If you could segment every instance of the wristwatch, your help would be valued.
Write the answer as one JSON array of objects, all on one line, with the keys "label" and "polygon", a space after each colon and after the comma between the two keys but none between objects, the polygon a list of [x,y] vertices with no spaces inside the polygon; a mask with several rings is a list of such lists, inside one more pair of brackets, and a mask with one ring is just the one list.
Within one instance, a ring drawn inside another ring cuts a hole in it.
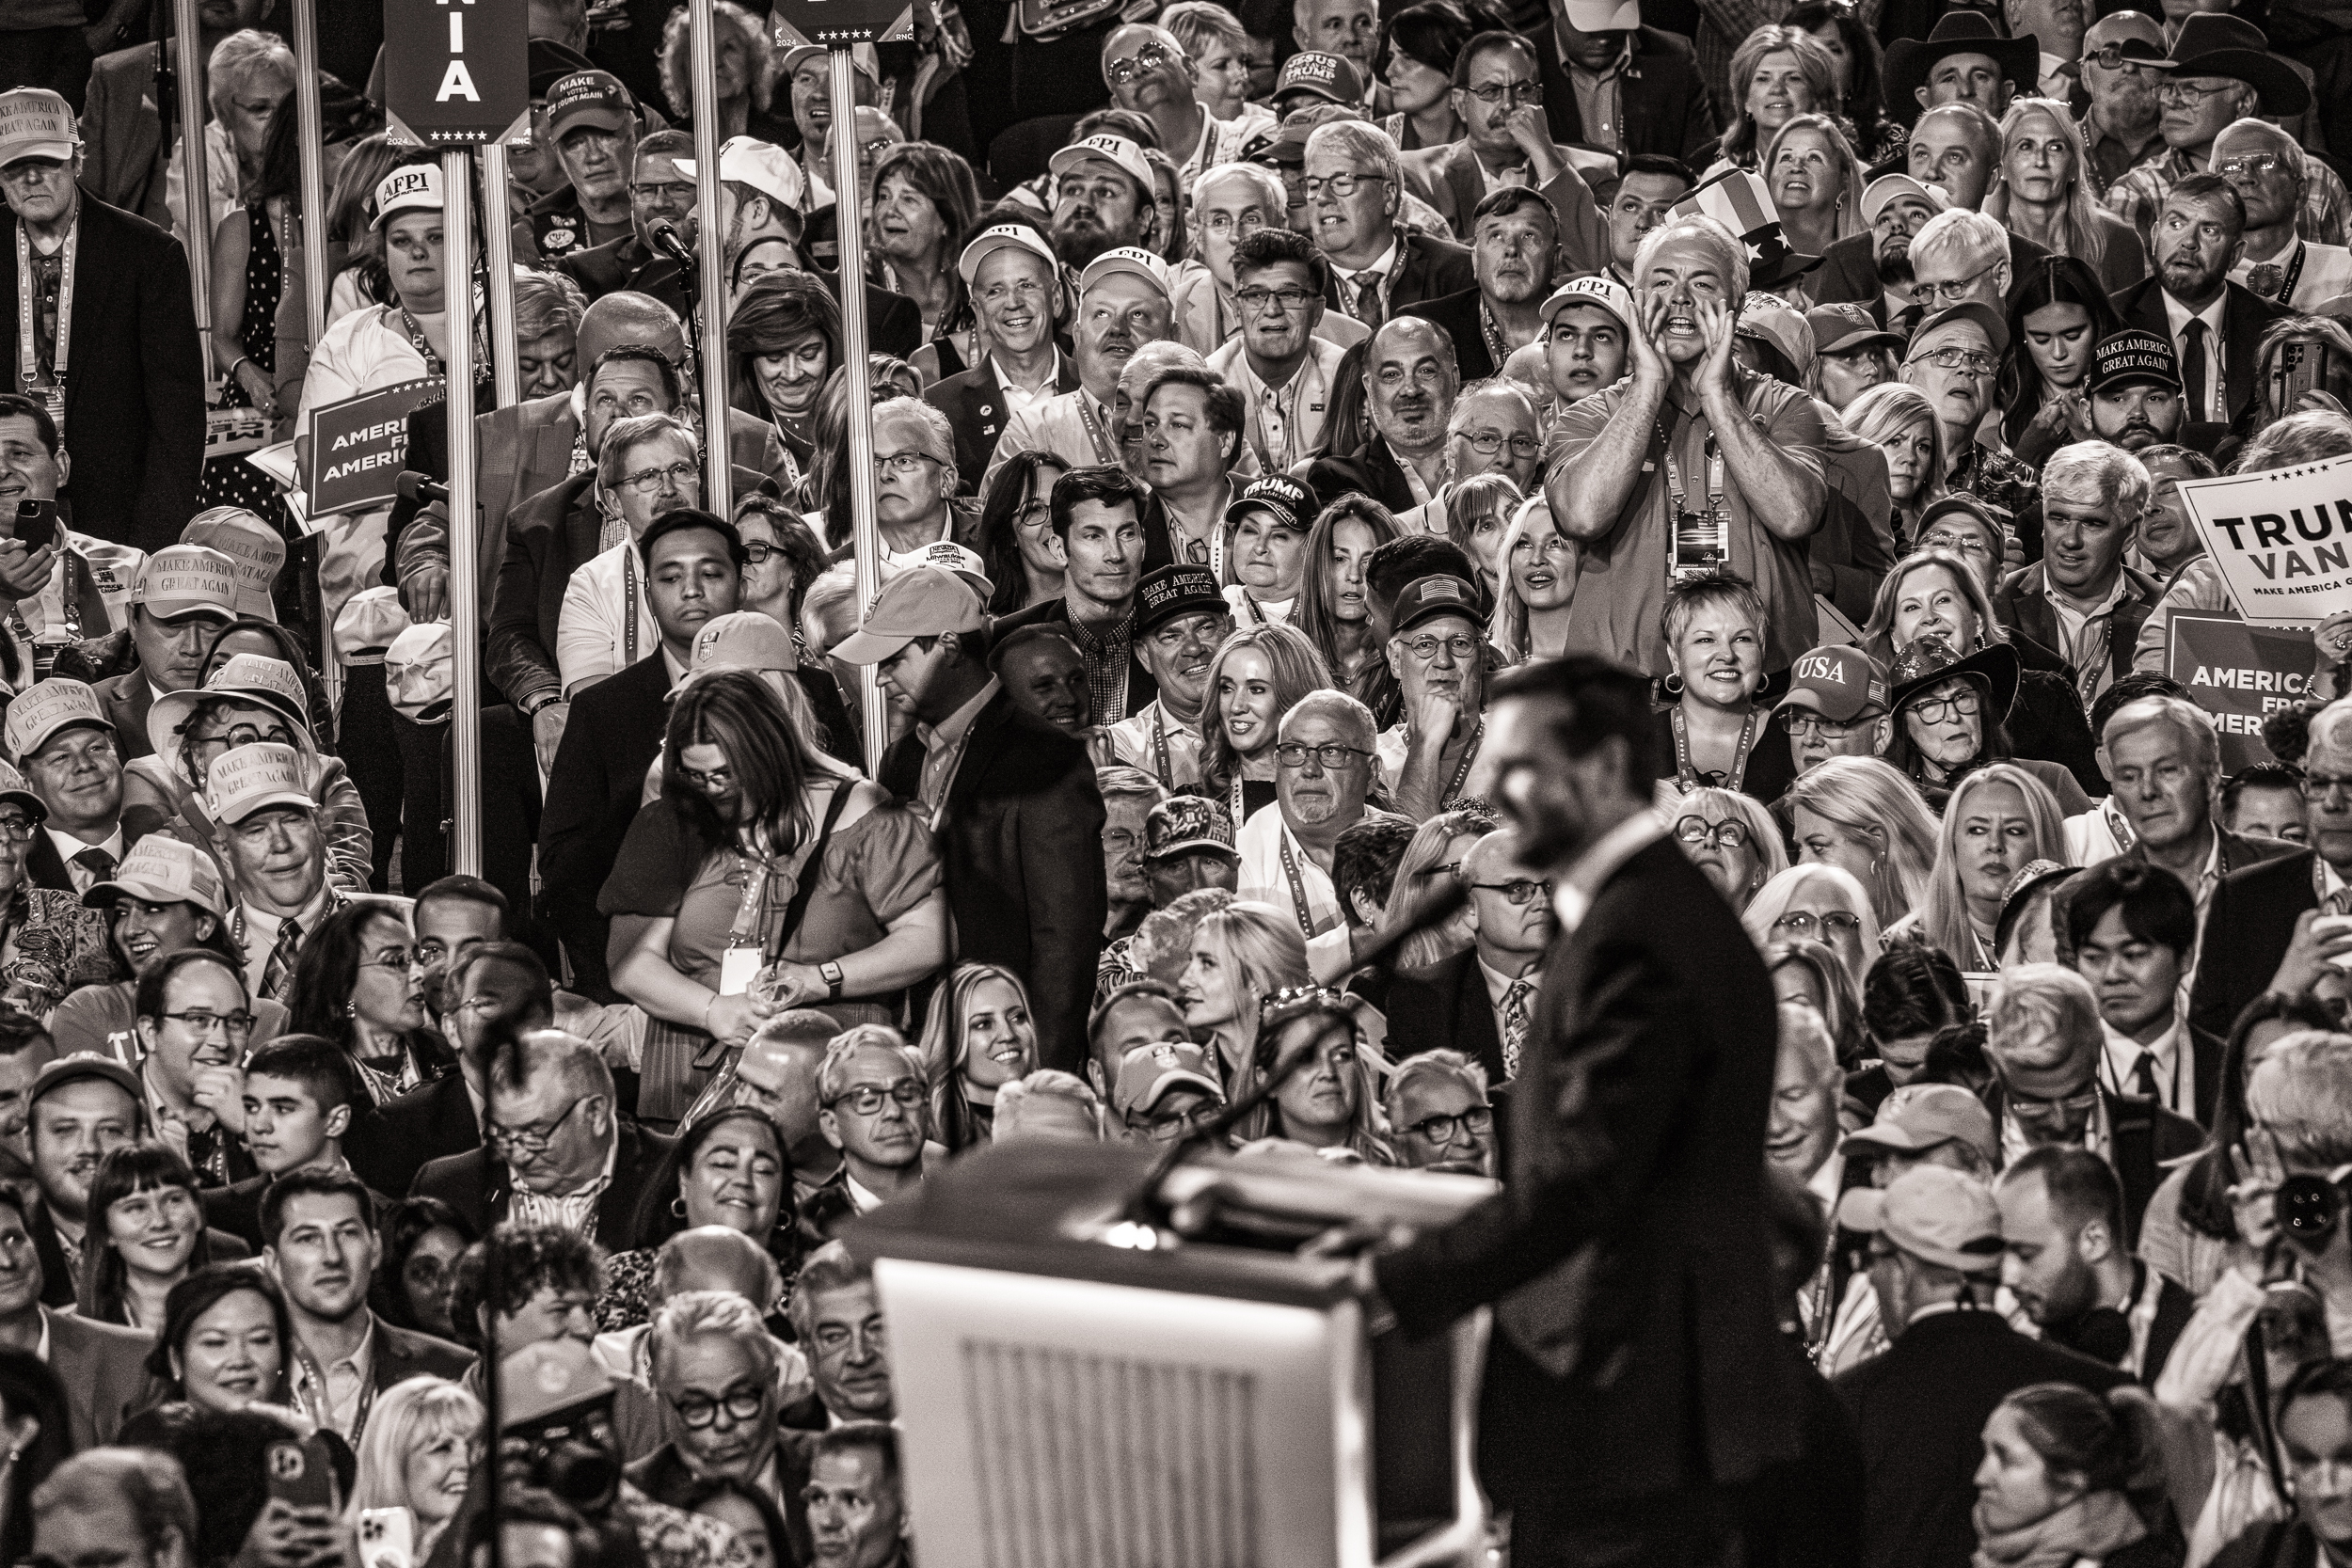
[{"label": "wristwatch", "polygon": [[818,966],[818,973],[828,985],[828,1000],[838,1000],[843,992],[845,978],[840,965],[834,961],[825,961]]}]

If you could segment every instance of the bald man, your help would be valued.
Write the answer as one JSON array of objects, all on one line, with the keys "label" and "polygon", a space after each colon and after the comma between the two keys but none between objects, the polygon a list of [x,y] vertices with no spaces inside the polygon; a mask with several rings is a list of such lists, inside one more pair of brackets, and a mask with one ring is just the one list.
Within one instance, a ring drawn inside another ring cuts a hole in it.
[{"label": "bald man", "polygon": [[1374,436],[1360,451],[1316,459],[1303,478],[1319,497],[1359,491],[1373,496],[1397,515],[1435,500],[1445,481],[1447,434],[1462,382],[1454,340],[1437,325],[1418,316],[1401,315],[1379,326],[1369,342],[1362,378]]}]

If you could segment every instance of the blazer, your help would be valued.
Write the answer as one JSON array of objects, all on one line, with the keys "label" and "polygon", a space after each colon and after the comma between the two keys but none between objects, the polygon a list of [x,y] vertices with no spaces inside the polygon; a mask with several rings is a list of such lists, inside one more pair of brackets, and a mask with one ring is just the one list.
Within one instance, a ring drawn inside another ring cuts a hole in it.
[{"label": "blazer", "polygon": [[166,198],[167,155],[163,130],[167,112],[172,116],[171,135],[176,143],[179,133],[176,105],[167,112],[159,77],[177,76],[178,40],[167,38],[156,42],[139,44],[103,55],[93,64],[78,125],[84,144],[83,188],[88,195],[168,230],[171,221]]},{"label": "blazer", "polygon": [[474,1354],[437,1337],[397,1326],[372,1312],[375,1333],[373,1355],[373,1383],[377,1393],[402,1383],[428,1375],[454,1381],[464,1375],[476,1360]]},{"label": "blazer", "polygon": [[[1816,303],[1858,302],[1867,305],[1881,326],[1885,326],[1884,290],[1876,271],[1875,235],[1863,232],[1834,242],[1825,252],[1822,265],[1812,274]],[[2013,232],[2009,233],[2012,291],[2032,266],[2048,254],[2044,247]]]},{"label": "blazer", "polygon": [[[32,886],[68,893],[75,892],[67,865],[47,832],[37,828],[28,844],[24,864],[24,875]],[[144,834],[126,820],[121,825],[125,854]]]},{"label": "blazer", "polygon": [[481,1132],[462,1073],[451,1072],[420,1085],[383,1104],[362,1108],[342,1140],[345,1158],[361,1180],[375,1192],[405,1196],[410,1193],[420,1168],[435,1161],[481,1147]]},{"label": "blazer", "polygon": [[[2153,1100],[2113,1092],[2102,1082],[2095,1085],[2111,1137],[2107,1160],[2117,1176],[2123,1198],[2126,1249],[2137,1248],[2141,1218],[2152,1196],[2168,1173],[2167,1164],[2198,1151],[2205,1145],[2205,1132],[2195,1121],[2167,1110]],[[1997,1080],[1981,1092],[1998,1134],[2005,1127],[2005,1091]]]},{"label": "blazer", "polygon": [[1455,347],[1461,385],[1492,376],[1501,368],[1493,362],[1480,317],[1481,290],[1474,288],[1431,300],[1421,301],[1393,313],[1417,315],[1445,329]]},{"label": "blazer", "polygon": [[[2237,285],[2224,281],[2226,302],[2223,315],[2226,406],[2232,426],[2237,426],[2251,406],[2256,377],[2256,349],[2261,333],[2271,324],[2294,314]],[[2115,293],[2110,297],[2123,325],[2151,331],[2169,343],[2174,343],[2160,278],[2152,276],[2132,288]]]},{"label": "blazer", "polygon": [[[997,619],[990,634],[993,642],[1019,628],[1030,626],[1052,625],[1067,626],[1070,619],[1067,597],[1056,596]],[[1094,715],[1097,724],[1116,723],[1145,711],[1158,696],[1156,682],[1140,658],[1139,654],[1131,647],[1127,684],[1127,712],[1115,715]],[[1142,570],[1153,569],[1148,561]]]},{"label": "blazer", "polygon": [[45,1307],[41,1308],[49,1338],[49,1363],[65,1390],[72,1446],[77,1451],[112,1442],[129,1415],[167,1397],[167,1389],[148,1372],[145,1361],[154,1343],[151,1334],[122,1326],[100,1323]]},{"label": "blazer", "polygon": [[93,689],[116,732],[117,750],[125,763],[154,754],[148,735],[147,721],[154,695],[143,670],[135,665],[129,671],[96,683]]},{"label": "blazer", "polygon": [[[1086,1029],[1107,910],[1100,832],[1106,817],[1089,754],[1082,742],[1016,706],[1001,688],[973,720],[938,830],[959,961],[1001,963],[1026,978],[1041,1065],[1082,1074],[1089,1054]],[[904,801],[917,799],[926,748],[919,734],[911,730],[885,752],[878,782]]]},{"label": "blazer", "polygon": [[[1409,305],[1476,287],[1476,280],[1469,248],[1451,240],[1398,229],[1399,258],[1390,286],[1386,310],[1391,318],[1405,311]],[[1327,287],[1327,307],[1352,316],[1351,303],[1343,298],[1340,270],[1333,266]]]},{"label": "blazer", "polygon": [[[935,383],[924,390],[924,400],[946,416],[955,433],[960,494],[977,494],[980,477],[985,472],[1010,411],[993,365],[986,362]],[[1073,356],[1060,355],[1054,393],[1076,392],[1081,386]]]},{"label": "blazer", "polygon": [[1385,437],[1375,434],[1358,453],[1313,459],[1303,479],[1322,505],[1356,491],[1369,494],[1396,515],[1421,505]]},{"label": "blazer", "polygon": [[[1994,607],[2002,625],[2031,638],[2042,646],[2061,650],[2067,645],[2057,613],[2049,599],[2045,562],[2038,562],[2008,574],[1994,595]],[[2113,609],[2107,661],[2110,677],[2118,679],[2132,673],[2132,660],[2141,628],[2162,594],[2161,586],[2142,573],[2122,564],[2123,594]]]},{"label": "blazer", "polygon": [[580,693],[566,721],[540,819],[539,858],[543,911],[568,952],[581,990],[598,995],[609,982],[605,943],[611,922],[597,911],[597,898],[642,800],[648,768],[661,748],[667,722],[666,700],[671,684],[667,659],[660,650]]},{"label": "blazer", "polygon": [[1631,1498],[1707,1484],[1740,1485],[1799,1455],[1801,1400],[1789,1361],[1779,1354],[1762,1194],[1762,1153],[1776,1045],[1775,1005],[1763,964],[1727,903],[1663,834],[1650,838],[1605,879],[1581,924],[1558,937],[1546,956],[1533,1025],[1511,1098],[1506,1186],[1451,1226],[1375,1260],[1378,1286],[1407,1331],[1427,1334],[1483,1303],[1497,1303],[1483,1402],[1480,1469],[1499,1506],[1556,1497],[1563,1484],[1600,1500]]},{"label": "blazer", "polygon": [[1393,978],[1385,1000],[1389,1040],[1398,1043],[1398,1057],[1441,1048],[1454,1050],[1484,1066],[1490,1085],[1500,1086],[1507,1081],[1492,1003],[1474,949],[1467,949],[1425,968],[1402,970]]},{"label": "blazer", "polygon": [[[513,1185],[506,1166],[485,1146],[427,1163],[416,1175],[409,1196],[435,1197],[448,1203],[481,1234],[508,1218]],[[620,1145],[612,1178],[599,1199],[593,1240],[610,1253],[628,1249],[634,1245],[634,1212],[640,1196],[675,1141],[624,1119],[616,1124]]]},{"label": "blazer", "polygon": [[[2229,933],[2229,940],[2203,942],[2191,991],[2191,1025],[2226,1039],[2244,1006],[2266,990],[2293,938],[2296,918],[2320,903],[2314,886],[2315,853],[2304,849],[2233,870],[2220,879],[2206,912],[2205,929]],[[2199,1104],[2204,1106],[2203,1085],[2201,1081]]]},{"label": "blazer", "polygon": [[[175,543],[196,506],[206,436],[203,373],[186,259],[178,240],[159,227],[84,194],[80,199],[65,411],[65,443],[73,459],[65,495],[72,500],[76,527],[90,534],[153,552]],[[16,217],[0,214],[0,360],[13,376],[18,352]]]},{"label": "blazer", "polygon": [[[1617,150],[1626,155],[1660,154],[1680,158],[1695,170],[1712,162],[1721,129],[1689,40],[1657,26],[1642,25],[1634,36],[1634,51],[1618,79],[1620,119]],[[1599,146],[1586,135],[1569,70],[1563,62],[1548,28],[1534,40],[1552,140],[1569,146]]]},{"label": "blazer", "polygon": [[1863,1560],[1867,1568],[1968,1568],[1976,1546],[1973,1475],[1982,1457],[1981,1431],[1994,1411],[2011,1391],[2042,1382],[2063,1382],[2101,1394],[2129,1380],[2117,1368],[2018,1334],[1994,1310],[1947,1311],[1916,1320],[1900,1331],[1886,1353],[1842,1372],[1832,1385],[1854,1420],[1866,1463]]}]

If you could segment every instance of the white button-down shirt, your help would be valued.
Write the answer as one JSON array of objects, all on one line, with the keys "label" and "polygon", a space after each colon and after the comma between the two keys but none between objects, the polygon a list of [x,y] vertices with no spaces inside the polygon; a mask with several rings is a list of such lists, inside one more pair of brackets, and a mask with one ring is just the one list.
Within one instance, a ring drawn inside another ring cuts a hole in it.
[{"label": "white button-down shirt", "polygon": [[[2190,409],[2189,420],[2227,422],[2227,388],[2225,383],[2224,315],[2227,297],[2226,291],[2195,317],[2205,324],[2203,350],[2207,360],[2204,376],[2205,407]],[[2186,345],[2184,334],[2192,314],[2168,292],[2162,294],[2168,321],[2168,329],[2183,369],[2185,380],[2186,373]]]},{"label": "white button-down shirt", "polygon": [[2186,1021],[2176,1012],[2171,1025],[2154,1040],[2143,1045],[2102,1023],[2105,1045],[2101,1066],[2101,1077],[2110,1090],[2121,1094],[2138,1095],[2137,1069],[2143,1054],[2151,1057],[2157,1100],[2164,1108],[2185,1117],[2194,1117],[2194,1075],[2187,1070]]},{"label": "white button-down shirt", "polygon": [[[1205,746],[1199,727],[1175,719],[1158,698],[1139,713],[1109,727],[1112,748],[1121,762],[1153,776],[1171,791],[1198,786],[1201,778],[1200,757]],[[1166,768],[1163,771],[1161,751],[1165,747]]]},{"label": "white button-down shirt", "polygon": [[[1343,909],[1330,875],[1318,865],[1287,827],[1279,800],[1252,814],[1237,834],[1239,898],[1265,902],[1297,919],[1298,901],[1294,893],[1290,872],[1294,868],[1306,896],[1307,922],[1318,935],[1344,924]],[[1289,850],[1287,864],[1282,850]]]}]

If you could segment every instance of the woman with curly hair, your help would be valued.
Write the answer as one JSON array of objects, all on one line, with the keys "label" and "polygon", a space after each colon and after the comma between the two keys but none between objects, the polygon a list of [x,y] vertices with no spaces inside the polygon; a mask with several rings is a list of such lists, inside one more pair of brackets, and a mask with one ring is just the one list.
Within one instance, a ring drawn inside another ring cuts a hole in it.
[{"label": "woman with curly hair", "polygon": [[448,1204],[433,1197],[412,1197],[387,1205],[378,1219],[379,1260],[370,1285],[370,1305],[378,1316],[398,1326],[453,1341],[457,1338],[450,1316],[450,1275],[458,1257],[479,1238],[472,1225]]},{"label": "woman with curly hair", "polygon": [[414,968],[411,934],[401,906],[387,899],[362,897],[337,910],[301,942],[289,1004],[292,1032],[324,1037],[354,1058],[373,1103],[379,1105],[455,1068],[455,1053],[429,1024],[422,997],[421,973]]},{"label": "woman with curly hair", "polygon": [[891,146],[877,162],[867,225],[880,263],[882,286],[913,298],[921,311],[924,341],[911,360],[927,386],[959,373],[979,362],[975,312],[957,262],[982,204],[973,167],[960,155],[927,141],[908,141]]},{"label": "woman with curly hair", "polygon": [[[780,66],[764,20],[732,0],[715,0],[713,20],[715,95],[719,142],[745,135],[773,144],[786,139],[793,128],[789,119],[780,119],[770,114]],[[660,41],[659,76],[674,129],[691,134],[695,107],[692,92],[689,8],[681,7],[671,13]]]},{"label": "woman with curly hair", "polygon": [[731,404],[771,420],[797,465],[806,473],[817,451],[812,425],[819,395],[841,357],[842,323],[833,293],[819,279],[806,273],[778,273],[757,277],[737,297],[726,325]]},{"label": "woman with curly hair", "polygon": [[1811,35],[1792,26],[1769,24],[1756,28],[1733,54],[1727,79],[1738,108],[1729,118],[1718,146],[1719,164],[1756,172],[1763,149],[1797,116],[1827,111],[1836,101],[1836,71],[1829,53]]},{"label": "woman with curly hair", "polygon": [[1050,497],[1054,483],[1069,469],[1053,451],[1033,451],[1015,453],[999,466],[988,483],[980,517],[977,551],[994,592],[987,608],[991,615],[1002,616],[1063,596],[1066,563],[1061,542],[1052,528]]},{"label": "woman with curly hair", "polygon": [[956,966],[934,992],[919,1045],[933,1108],[933,1136],[954,1151],[991,1142],[996,1093],[1007,1084],[1025,1076],[1039,1066],[1037,1034],[1025,988],[1017,974],[998,964],[966,963]]}]

